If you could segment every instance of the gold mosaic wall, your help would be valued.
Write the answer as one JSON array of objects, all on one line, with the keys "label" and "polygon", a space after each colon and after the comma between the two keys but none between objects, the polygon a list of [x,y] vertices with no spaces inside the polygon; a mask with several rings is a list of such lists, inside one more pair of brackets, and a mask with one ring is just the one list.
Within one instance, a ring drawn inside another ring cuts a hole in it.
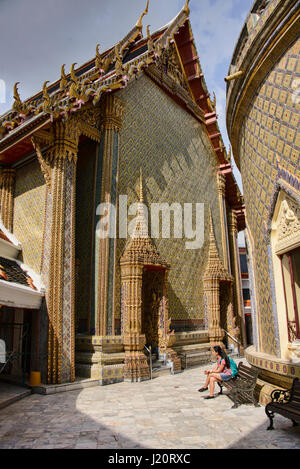
[{"label": "gold mosaic wall", "polygon": [[[202,248],[197,250],[185,250],[186,239],[155,239],[154,241],[161,255],[171,266],[169,277],[169,315],[174,320],[200,319],[204,322],[204,310],[202,277],[206,266],[209,230],[208,223],[208,205],[211,206],[218,249],[222,259],[220,220],[216,174],[218,164],[202,125],[180,107],[146,76],[142,75],[139,80],[132,83],[118,95],[125,103],[125,113],[121,132],[119,178],[119,194],[128,195],[128,205],[138,201],[138,193],[140,168],[143,168],[144,196],[146,204],[165,202],[171,204],[176,202],[181,204],[188,203],[205,203],[205,242]],[[124,250],[126,240],[120,239],[117,245],[117,316],[120,312],[119,305],[120,279],[119,260]]]},{"label": "gold mosaic wall", "polygon": [[16,170],[16,172],[13,231],[14,234],[22,245],[23,262],[39,274],[41,269],[42,245],[43,240],[44,218],[46,188],[45,181],[37,161],[33,161]]},{"label": "gold mosaic wall", "polygon": [[300,63],[299,59],[300,45],[299,39],[292,46],[282,57],[269,73],[261,85],[253,99],[242,127],[240,145],[240,158],[248,225],[254,240],[254,256],[257,261],[255,274],[257,289],[257,305],[261,334],[261,342],[262,352],[276,354],[275,345],[275,327],[273,319],[272,298],[272,286],[270,280],[269,256],[268,247],[264,239],[264,228],[270,216],[271,206],[278,169],[277,163],[285,170],[286,174],[295,175],[300,179],[299,164],[299,151],[300,135],[297,131],[299,123],[299,112],[300,106],[298,93],[299,83]]}]

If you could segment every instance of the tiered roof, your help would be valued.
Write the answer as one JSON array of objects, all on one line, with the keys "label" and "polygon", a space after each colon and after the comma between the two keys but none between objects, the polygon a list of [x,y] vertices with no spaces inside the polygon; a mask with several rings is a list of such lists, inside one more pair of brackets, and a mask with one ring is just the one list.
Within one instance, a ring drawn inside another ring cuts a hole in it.
[{"label": "tiered roof", "polygon": [[[72,65],[70,73],[66,75],[64,65],[61,68],[61,78],[51,84],[44,83],[42,91],[22,103],[19,95],[17,82],[14,88],[14,107],[0,118],[0,164],[9,165],[33,151],[31,136],[38,131],[43,135],[47,144],[47,130],[53,121],[60,119],[68,119],[72,114],[88,104],[97,105],[103,95],[126,87],[129,82],[144,72],[160,86],[174,100],[197,119],[202,122],[205,127],[221,170],[226,177],[226,197],[231,207],[237,209],[239,229],[243,229],[243,200],[232,172],[231,162],[222,139],[217,120],[215,99],[211,101],[197,53],[189,19],[189,0],[186,0],[184,7],[172,21],[151,35],[148,26],[146,38],[143,34],[142,20],[148,12],[149,0],[147,0],[146,8],[132,30],[119,42],[101,54],[97,44],[95,57],[75,70],[76,63]],[[166,50],[175,46],[185,83],[179,84],[158,72],[157,63]]]}]

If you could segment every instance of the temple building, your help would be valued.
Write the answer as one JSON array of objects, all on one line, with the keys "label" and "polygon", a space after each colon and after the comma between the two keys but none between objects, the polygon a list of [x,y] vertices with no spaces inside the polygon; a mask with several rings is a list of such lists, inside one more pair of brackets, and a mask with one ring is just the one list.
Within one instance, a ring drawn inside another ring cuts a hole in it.
[{"label": "temple building", "polygon": [[242,176],[246,215],[246,237],[249,262],[249,274],[253,330],[253,346],[246,350],[247,360],[254,366],[259,368],[261,384],[260,396],[261,402],[266,403],[273,387],[289,388],[293,379],[300,376],[300,271],[300,192],[299,151],[299,96],[300,48],[299,31],[300,25],[299,2],[292,0],[259,0],[254,3],[241,32],[231,63],[227,80],[227,127],[232,146],[234,158]]},{"label": "temple building", "polygon": [[[142,22],[148,11],[149,2],[134,28],[113,47],[101,53],[96,45],[96,56],[76,69],[73,63],[69,74],[62,65],[60,78],[52,84],[45,82],[40,93],[22,102],[16,82],[13,108],[0,118],[0,162],[2,169],[0,192],[1,216],[6,232],[18,240],[22,248],[16,257],[34,272],[39,281],[40,306],[30,311],[31,347],[35,352],[29,359],[31,372],[40,372],[43,385],[73,383],[77,378],[96,379],[103,385],[125,380],[138,381],[150,378],[148,350],[153,350],[173,374],[182,370],[182,354],[187,351],[193,352],[194,364],[208,357],[211,343],[227,346],[234,340],[245,349],[246,343],[237,236],[245,227],[243,198],[233,175],[230,154],[225,148],[217,121],[216,100],[210,98],[198,57],[189,20],[189,0],[172,21],[156,32],[143,34]],[[148,220],[157,206],[161,224],[154,231]],[[170,233],[165,223],[171,215]],[[4,319],[0,308],[0,326]]]}]

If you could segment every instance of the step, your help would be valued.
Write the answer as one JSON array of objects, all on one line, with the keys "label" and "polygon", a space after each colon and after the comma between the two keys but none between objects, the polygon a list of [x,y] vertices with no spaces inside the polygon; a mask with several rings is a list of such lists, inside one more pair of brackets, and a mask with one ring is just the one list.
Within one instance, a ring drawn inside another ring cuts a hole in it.
[{"label": "step", "polygon": [[1,409],[28,396],[32,394],[32,390],[31,389],[25,388],[8,383],[1,382],[0,387],[0,409]]},{"label": "step", "polygon": [[171,368],[169,367],[162,367],[158,368],[153,368],[152,371],[152,377],[155,378],[160,376],[167,375],[171,374]]}]

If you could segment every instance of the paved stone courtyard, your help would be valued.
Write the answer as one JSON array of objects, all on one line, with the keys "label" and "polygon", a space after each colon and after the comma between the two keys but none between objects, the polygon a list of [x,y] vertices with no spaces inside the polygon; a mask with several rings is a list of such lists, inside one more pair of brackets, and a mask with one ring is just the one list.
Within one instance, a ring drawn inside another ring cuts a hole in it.
[{"label": "paved stone courtyard", "polygon": [[290,421],[278,415],[275,419],[275,431],[266,431],[268,421],[263,407],[256,408],[245,404],[237,409],[231,409],[232,401],[225,395],[209,400],[203,400],[205,393],[201,394],[197,391],[204,381],[203,371],[207,366],[189,369],[175,376],[167,375],[142,383],[121,383],[104,387],[96,387],[44,396],[33,394],[5,408],[0,410],[0,449],[13,448],[136,449],[235,449],[239,448],[250,449],[300,449],[300,427],[293,427]]}]

